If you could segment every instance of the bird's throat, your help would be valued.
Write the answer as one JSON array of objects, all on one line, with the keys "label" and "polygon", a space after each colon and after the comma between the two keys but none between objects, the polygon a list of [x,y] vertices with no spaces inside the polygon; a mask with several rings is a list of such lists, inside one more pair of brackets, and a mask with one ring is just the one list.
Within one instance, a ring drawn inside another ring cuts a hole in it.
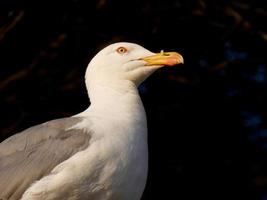
[{"label": "bird's throat", "polygon": [[109,114],[109,116],[115,116],[132,115],[135,113],[140,113],[144,114],[144,110],[142,102],[137,89],[135,85],[127,81],[116,84],[110,85],[103,85],[99,84],[92,87],[88,86],[88,93],[90,100],[91,104],[89,108],[91,110],[95,110],[94,114],[95,113],[104,114]]}]

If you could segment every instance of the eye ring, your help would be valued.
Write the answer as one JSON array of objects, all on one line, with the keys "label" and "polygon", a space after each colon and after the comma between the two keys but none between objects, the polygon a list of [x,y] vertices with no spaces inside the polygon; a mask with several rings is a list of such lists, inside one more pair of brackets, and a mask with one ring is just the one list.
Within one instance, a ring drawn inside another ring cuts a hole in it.
[{"label": "eye ring", "polygon": [[120,48],[116,48],[118,49],[116,50],[119,54],[123,54],[127,53],[128,50],[124,47],[118,47]]}]

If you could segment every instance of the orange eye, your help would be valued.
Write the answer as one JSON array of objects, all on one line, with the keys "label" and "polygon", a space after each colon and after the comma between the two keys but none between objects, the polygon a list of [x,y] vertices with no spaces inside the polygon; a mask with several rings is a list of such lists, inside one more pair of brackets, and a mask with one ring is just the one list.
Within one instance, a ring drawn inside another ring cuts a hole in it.
[{"label": "orange eye", "polygon": [[119,54],[123,54],[127,52],[128,50],[124,47],[120,47],[116,50]]}]

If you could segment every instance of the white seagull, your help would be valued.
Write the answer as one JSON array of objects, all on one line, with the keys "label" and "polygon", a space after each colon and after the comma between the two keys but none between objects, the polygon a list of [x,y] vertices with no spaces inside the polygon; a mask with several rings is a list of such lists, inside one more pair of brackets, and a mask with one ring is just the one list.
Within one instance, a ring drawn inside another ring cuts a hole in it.
[{"label": "white seagull", "polygon": [[183,62],[182,56],[175,52],[162,52],[155,54],[136,44],[123,42],[110,45],[99,52],[89,63],[85,76],[86,84],[91,103],[90,107],[80,114],[71,117],[53,120],[30,128],[12,136],[0,143],[0,200],[139,200],[144,190],[147,176],[148,164],[147,135],[147,125],[145,111],[137,89],[138,85],[155,71],[165,65],[172,66]]}]

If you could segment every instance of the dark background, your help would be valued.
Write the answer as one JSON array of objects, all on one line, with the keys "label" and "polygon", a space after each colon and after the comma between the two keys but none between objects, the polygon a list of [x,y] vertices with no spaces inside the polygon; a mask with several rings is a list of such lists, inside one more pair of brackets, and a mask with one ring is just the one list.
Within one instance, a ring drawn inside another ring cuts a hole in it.
[{"label": "dark background", "polygon": [[84,73],[90,59],[102,48],[111,43],[121,41],[135,42],[155,52],[162,50],[179,52],[184,56],[185,65],[169,68],[164,68],[153,75],[139,88],[148,116],[150,161],[149,176],[143,200],[154,199],[177,199],[181,200],[210,199],[235,199],[267,200],[267,90],[267,1],[224,0],[174,0],[170,1],[160,0],[129,1],[101,0],[66,0],[62,1],[36,0],[0,0],[0,139],[3,140],[15,133],[33,125],[57,118],[70,116],[86,109],[89,104],[84,82]]}]

